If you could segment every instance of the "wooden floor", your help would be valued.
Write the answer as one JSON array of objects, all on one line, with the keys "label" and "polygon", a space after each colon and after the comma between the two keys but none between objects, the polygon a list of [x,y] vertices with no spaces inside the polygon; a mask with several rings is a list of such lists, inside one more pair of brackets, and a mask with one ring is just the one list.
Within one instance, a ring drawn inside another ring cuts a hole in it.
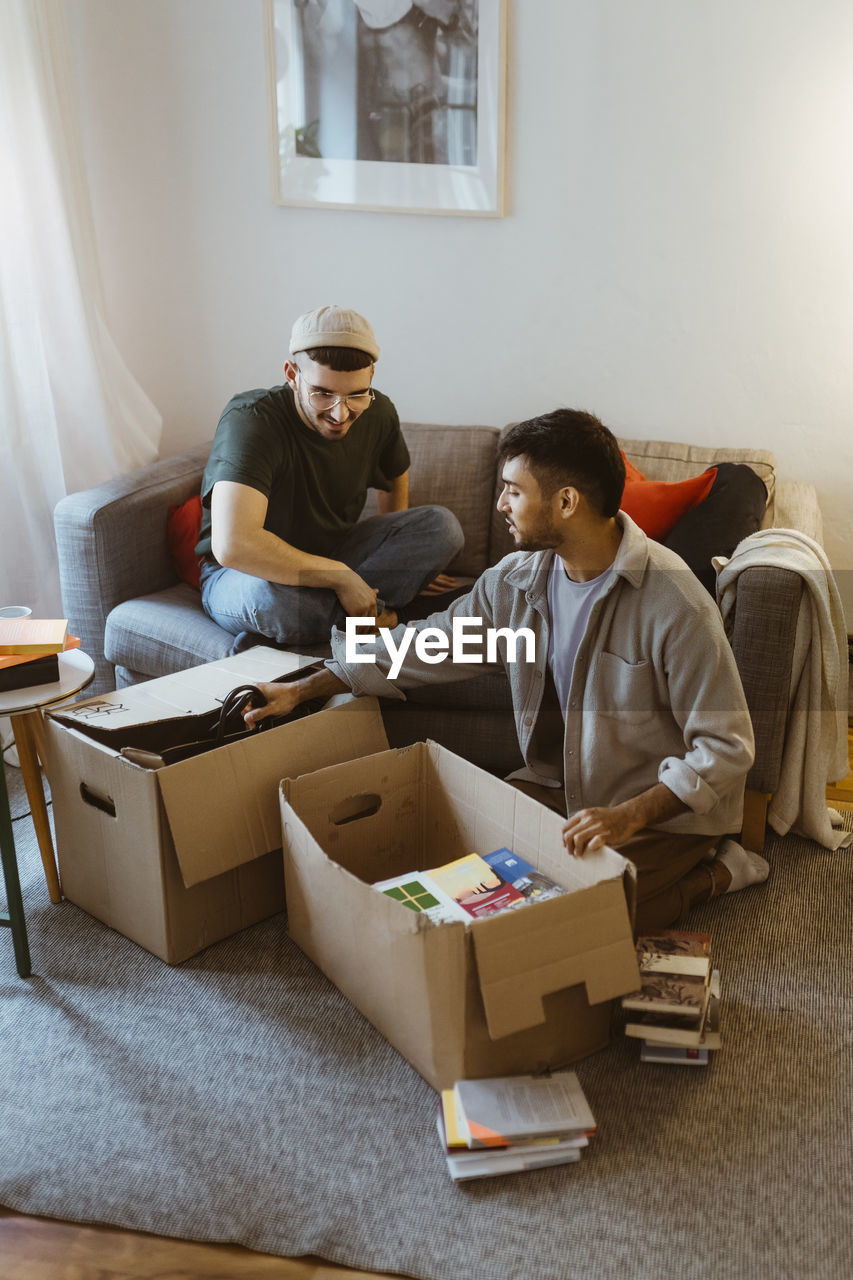
[{"label": "wooden floor", "polygon": [[386,1280],[377,1273],[356,1272],[315,1259],[288,1259],[255,1253],[235,1246],[195,1244],[109,1228],[81,1226],[52,1220],[15,1215],[0,1207],[0,1274],[3,1280]]},{"label": "wooden floor", "polygon": [[[369,1273],[340,1268],[316,1258],[288,1259],[255,1253],[235,1246],[209,1245],[160,1238],[112,1228],[83,1226],[14,1214],[0,1206],[0,1277],[4,1280],[386,1280],[386,1273]],[[828,802],[839,808],[853,809],[853,728],[849,731],[850,775],[827,789]]]}]

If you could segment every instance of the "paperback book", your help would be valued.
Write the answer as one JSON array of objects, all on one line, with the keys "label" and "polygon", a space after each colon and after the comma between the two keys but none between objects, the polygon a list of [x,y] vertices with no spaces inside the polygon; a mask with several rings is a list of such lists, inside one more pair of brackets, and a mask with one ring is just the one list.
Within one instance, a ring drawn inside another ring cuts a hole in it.
[{"label": "paperback book", "polygon": [[485,855],[484,860],[507,883],[512,885],[522,896],[525,901],[541,901],[561,895],[568,891],[508,848],[502,848]]},{"label": "paperback book", "polygon": [[595,1121],[576,1074],[572,1072],[561,1072],[550,1076],[533,1076],[529,1075],[458,1081],[454,1087],[458,1127],[469,1148],[500,1146],[545,1138],[563,1139],[587,1136],[595,1131]]},{"label": "paperback book", "polygon": [[461,907],[424,873],[409,873],[383,881],[377,882],[374,886],[391,898],[401,903],[413,912],[423,913],[438,924],[458,920],[467,921],[470,917],[466,911]]},{"label": "paperback book", "polygon": [[[438,1129],[444,1146],[448,1170],[454,1181],[494,1176],[578,1161],[595,1129],[595,1122],[574,1072],[551,1077],[510,1077],[493,1080],[459,1081],[453,1089],[442,1092],[438,1118]],[[464,1099],[467,1094],[475,1115],[485,1115],[517,1136],[511,1140],[506,1133],[486,1129],[466,1111]]]},{"label": "paperback book", "polygon": [[472,917],[477,918],[503,910],[515,903],[524,901],[523,895],[511,884],[507,884],[495,870],[478,854],[472,853],[439,867],[431,869],[426,873],[431,883],[436,885],[459,906]]},{"label": "paperback book", "polygon": [[65,648],[68,626],[66,619],[37,619],[26,617],[24,618],[0,618],[0,656],[25,657],[60,653]]}]

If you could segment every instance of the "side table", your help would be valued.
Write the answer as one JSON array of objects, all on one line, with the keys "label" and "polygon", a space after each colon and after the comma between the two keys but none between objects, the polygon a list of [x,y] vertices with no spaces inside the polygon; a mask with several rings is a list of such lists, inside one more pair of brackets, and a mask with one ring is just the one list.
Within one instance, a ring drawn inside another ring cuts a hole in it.
[{"label": "side table", "polygon": [[[40,760],[47,770],[42,708],[66,701],[87,686],[94,677],[94,661],[80,650],[72,649],[59,654],[59,681],[0,693],[0,715],[10,716],[51,902],[61,902],[61,893],[55,856],[41,778]],[[11,927],[18,971],[23,978],[30,973],[30,961],[9,806],[4,763],[0,780],[0,849],[9,910],[0,915],[0,924]]]}]

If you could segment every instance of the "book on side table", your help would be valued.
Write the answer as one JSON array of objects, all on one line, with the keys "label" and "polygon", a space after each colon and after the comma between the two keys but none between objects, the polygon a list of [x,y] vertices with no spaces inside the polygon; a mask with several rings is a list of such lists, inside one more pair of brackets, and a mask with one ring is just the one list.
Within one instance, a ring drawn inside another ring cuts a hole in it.
[{"label": "book on side table", "polygon": [[[66,620],[44,622],[26,618],[22,619],[0,619],[0,636],[5,642],[0,653],[0,693],[60,682],[59,653],[65,649],[80,647],[79,639],[68,634]],[[11,630],[30,622],[51,629],[43,634],[54,635],[54,644],[61,631],[65,639],[59,648],[41,652],[33,652],[32,638],[35,632],[24,633],[19,652],[14,649],[16,635],[21,633]]]}]

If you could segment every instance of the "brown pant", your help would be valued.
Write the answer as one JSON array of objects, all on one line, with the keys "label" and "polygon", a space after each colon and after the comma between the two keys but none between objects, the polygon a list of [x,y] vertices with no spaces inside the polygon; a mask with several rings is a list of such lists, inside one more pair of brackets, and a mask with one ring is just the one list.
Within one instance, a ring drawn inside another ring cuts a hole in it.
[{"label": "brown pant", "polygon": [[[619,847],[618,852],[634,863],[637,869],[637,905],[635,931],[637,936],[668,927],[687,914],[692,907],[711,898],[714,883],[709,866],[701,861],[720,840],[718,836],[675,834],[646,828],[639,831],[625,844]],[[511,780],[513,786],[563,816],[567,816],[563,788],[551,788],[527,781]]]}]

